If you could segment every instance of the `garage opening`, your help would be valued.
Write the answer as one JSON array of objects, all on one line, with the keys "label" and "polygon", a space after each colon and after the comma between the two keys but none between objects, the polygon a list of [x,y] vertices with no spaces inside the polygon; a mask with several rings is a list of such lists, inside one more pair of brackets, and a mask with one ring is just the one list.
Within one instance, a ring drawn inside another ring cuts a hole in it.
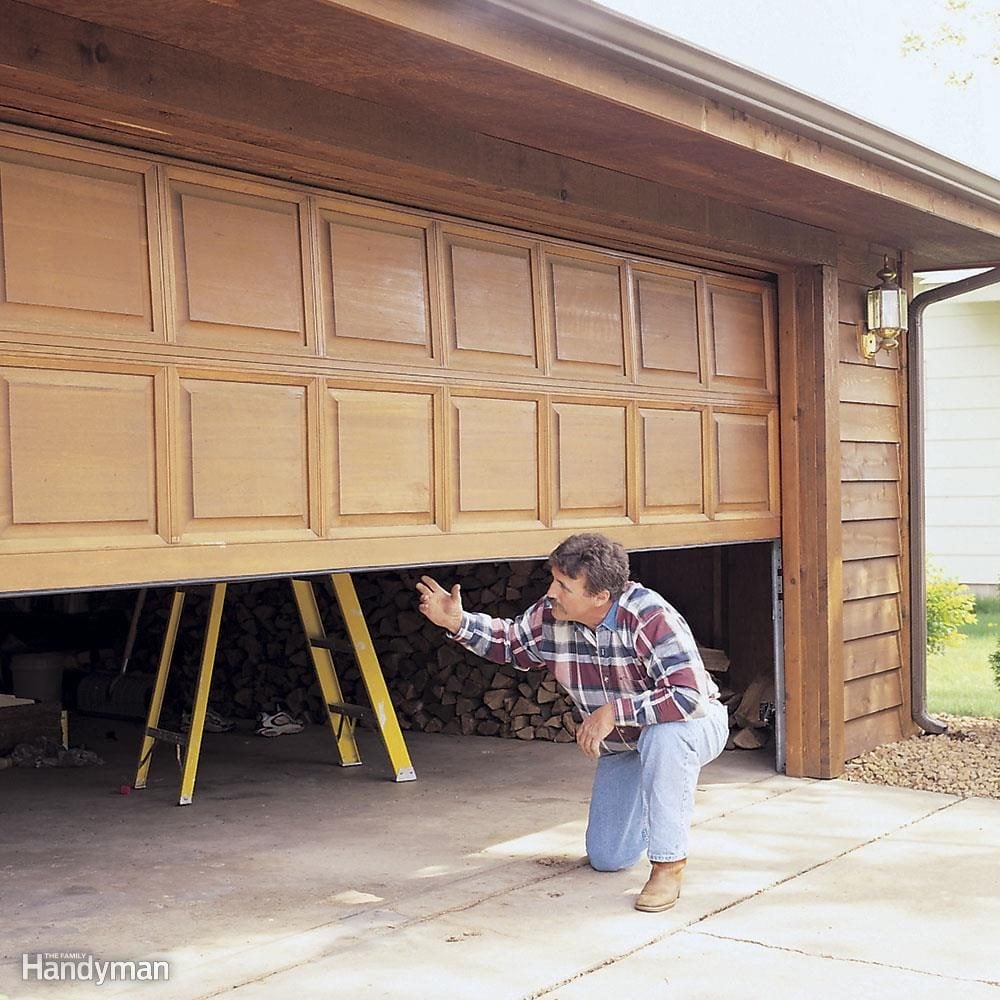
[{"label": "garage opening", "polygon": [[[72,714],[143,720],[147,712],[172,595],[171,587],[13,598],[0,607],[0,689],[10,695],[38,700],[36,735],[54,736],[59,707]],[[490,664],[448,640],[417,612],[414,585],[425,568],[355,573],[357,593],[401,728],[406,731],[572,743],[580,716],[562,689],[543,671],[524,673]],[[631,553],[632,577],[664,595],[688,620],[730,711],[732,750],[773,752],[777,770],[784,770],[784,758],[776,588],[777,543],[757,542]],[[218,727],[257,732],[262,718],[280,712],[305,725],[327,723],[326,708],[287,578],[230,583],[224,607],[210,698],[209,732]],[[550,580],[544,559],[437,566],[429,570],[444,585],[460,582],[466,608],[505,617],[516,615],[545,591]],[[181,729],[192,704],[209,604],[209,586],[189,588],[166,695],[162,725]],[[345,702],[364,707],[368,702],[348,635],[328,578],[316,578],[316,590]],[[31,737],[31,727],[6,725],[0,708],[0,753],[10,753],[13,740]]]}]

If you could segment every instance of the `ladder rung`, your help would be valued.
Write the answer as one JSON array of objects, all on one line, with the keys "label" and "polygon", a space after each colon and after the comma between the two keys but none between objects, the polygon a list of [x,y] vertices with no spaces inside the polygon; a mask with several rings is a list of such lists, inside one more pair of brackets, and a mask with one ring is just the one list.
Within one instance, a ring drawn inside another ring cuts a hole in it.
[{"label": "ladder rung", "polygon": [[309,644],[315,648],[322,648],[330,650],[340,650],[343,644],[332,638],[324,636],[325,637],[313,638],[309,640]]},{"label": "ladder rung", "polygon": [[365,708],[359,705],[344,703],[330,703],[327,707],[331,715],[340,715],[352,719],[361,719],[365,714]]},{"label": "ladder rung", "polygon": [[182,747],[187,747],[189,740],[188,734],[177,733],[167,730],[159,728],[147,726],[145,731],[147,735],[159,741],[172,743]]}]

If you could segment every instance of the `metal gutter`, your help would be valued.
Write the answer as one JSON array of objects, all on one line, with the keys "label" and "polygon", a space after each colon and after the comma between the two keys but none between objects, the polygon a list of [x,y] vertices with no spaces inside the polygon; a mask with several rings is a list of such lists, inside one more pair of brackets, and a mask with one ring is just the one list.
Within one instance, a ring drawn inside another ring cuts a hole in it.
[{"label": "metal gutter", "polygon": [[625,62],[680,88],[753,115],[768,122],[922,181],[958,197],[1000,212],[1000,180],[852,114],[813,98],[773,79],[660,31],[652,26],[613,11],[591,0],[484,0],[489,6],[500,8],[538,26]]},{"label": "metal gutter", "polygon": [[912,719],[926,732],[937,735],[948,728],[942,721],[929,715],[927,709],[926,662],[927,621],[926,610],[926,542],[924,490],[924,465],[923,314],[928,306],[1000,282],[1000,266],[985,272],[925,291],[915,296],[910,304],[912,328],[908,336],[907,349],[909,362],[907,378],[909,406],[909,494],[910,626],[911,708]]}]

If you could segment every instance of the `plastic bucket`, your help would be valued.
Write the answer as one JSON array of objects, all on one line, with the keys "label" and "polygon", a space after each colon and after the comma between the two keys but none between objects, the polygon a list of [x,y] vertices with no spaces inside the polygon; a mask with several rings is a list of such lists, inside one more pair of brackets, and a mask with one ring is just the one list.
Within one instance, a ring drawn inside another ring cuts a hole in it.
[{"label": "plastic bucket", "polygon": [[13,692],[18,697],[34,699],[45,702],[62,702],[62,682],[65,658],[62,654],[46,653],[23,653],[12,656],[10,664]]}]

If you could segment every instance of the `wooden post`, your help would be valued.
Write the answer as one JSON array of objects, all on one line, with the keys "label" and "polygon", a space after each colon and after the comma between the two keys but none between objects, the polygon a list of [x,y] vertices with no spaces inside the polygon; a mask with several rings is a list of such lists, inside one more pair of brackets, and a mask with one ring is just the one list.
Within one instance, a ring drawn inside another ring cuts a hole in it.
[{"label": "wooden post", "polygon": [[835,777],[842,772],[844,758],[842,578],[838,378],[837,269],[825,266],[801,268],[780,277],[780,372],[782,463],[787,753],[787,773],[794,776]]}]

